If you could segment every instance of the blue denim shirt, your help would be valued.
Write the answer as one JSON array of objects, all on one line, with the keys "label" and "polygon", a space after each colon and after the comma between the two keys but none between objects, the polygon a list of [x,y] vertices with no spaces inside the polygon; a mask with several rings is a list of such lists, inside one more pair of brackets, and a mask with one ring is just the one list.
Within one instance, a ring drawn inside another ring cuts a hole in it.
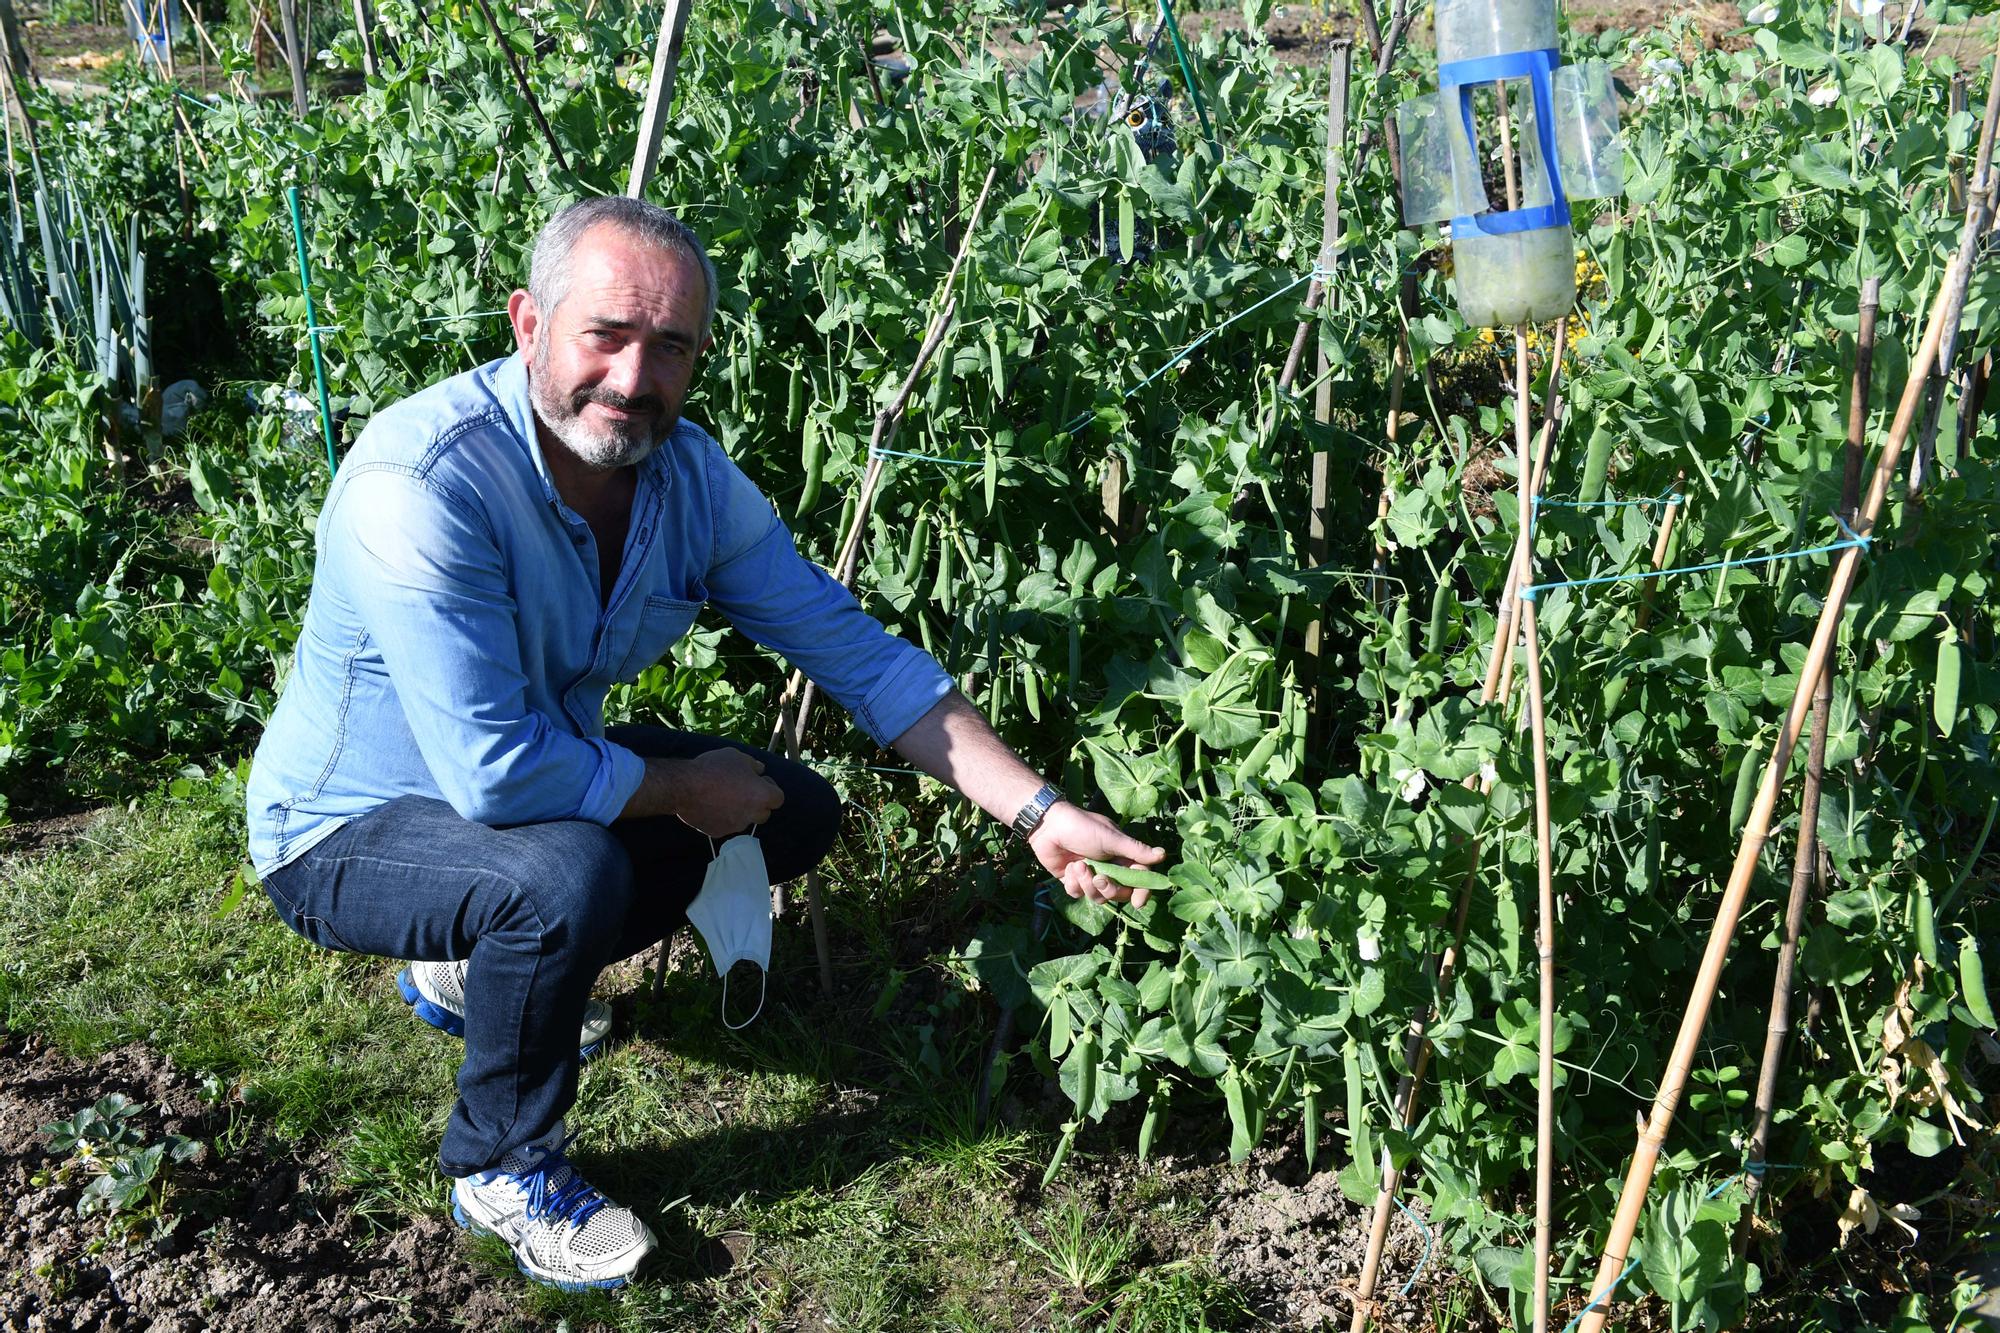
[{"label": "blue denim shirt", "polygon": [[801,667],[881,744],[894,740],[952,688],[948,675],[921,649],[884,631],[832,577],[800,555],[771,505],[703,430],[685,421],[640,467],[626,546],[613,591],[603,599],[593,532],[556,494],[536,436],[524,363],[517,355],[442,382],[377,415],[342,463],[318,519],[315,576],[290,675],[256,752],[247,792],[251,860],[260,875],[285,864],[348,821],[402,794],[443,799],[466,819],[497,826],[573,818],[609,825],[641,784],[643,759],[604,738],[602,707],[610,685],[635,678],[689,629],[703,603],[712,601],[739,630]]}]

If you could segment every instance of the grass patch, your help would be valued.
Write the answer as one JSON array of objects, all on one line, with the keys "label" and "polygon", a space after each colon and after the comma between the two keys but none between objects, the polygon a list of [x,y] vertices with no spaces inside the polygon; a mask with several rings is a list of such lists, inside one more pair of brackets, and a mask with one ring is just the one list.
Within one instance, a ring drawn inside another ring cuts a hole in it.
[{"label": "grass patch", "polygon": [[[1237,1327],[1240,1302],[1201,1265],[1179,1258],[1197,1229],[1090,1218],[1080,1202],[1046,1204],[1033,1187],[1046,1153],[1047,1126],[978,1125],[973,1108],[991,1017],[928,964],[922,949],[948,909],[904,874],[885,882],[877,848],[864,836],[828,896],[840,934],[855,950],[840,961],[849,989],[837,1004],[819,995],[809,936],[800,922],[781,923],[765,1015],[744,1033],[724,1031],[715,1014],[720,991],[707,965],[670,971],[657,997],[630,967],[609,980],[621,1021],[607,1054],[585,1066],[569,1123],[577,1166],[611,1197],[640,1211],[662,1243],[641,1281],[618,1293],[564,1294],[527,1282],[500,1241],[468,1239],[465,1262],[514,1294],[524,1326],[692,1331],[745,1326],[895,1330],[1057,1328],[1189,1329]],[[0,861],[0,1014],[10,1030],[38,1032],[83,1057],[136,1041],[241,1091],[244,1118],[296,1140],[335,1147],[341,1201],[385,1230],[449,1209],[435,1155],[462,1046],[415,1021],[394,990],[392,962],[324,952],[285,928],[255,885],[224,911],[242,859],[238,797],[227,780],[102,816],[66,846]]]}]

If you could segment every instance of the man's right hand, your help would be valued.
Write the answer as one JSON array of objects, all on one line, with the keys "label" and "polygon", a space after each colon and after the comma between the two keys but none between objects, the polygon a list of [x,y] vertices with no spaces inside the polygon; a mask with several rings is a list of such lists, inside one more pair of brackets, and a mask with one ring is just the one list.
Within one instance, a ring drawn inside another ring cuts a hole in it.
[{"label": "man's right hand", "polygon": [[688,759],[647,758],[645,778],[619,817],[623,818],[650,817],[672,814],[708,837],[721,839],[766,821],[785,800],[781,788],[764,774],[763,763],[734,748],[721,747]]}]

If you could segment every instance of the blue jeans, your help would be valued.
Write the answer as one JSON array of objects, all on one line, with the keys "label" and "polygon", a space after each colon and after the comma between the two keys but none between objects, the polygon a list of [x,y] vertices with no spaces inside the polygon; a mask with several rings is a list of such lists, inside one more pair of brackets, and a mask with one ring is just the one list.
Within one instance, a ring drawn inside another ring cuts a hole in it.
[{"label": "blue jeans", "polygon": [[[578,819],[495,828],[466,820],[440,800],[403,796],[360,816],[266,878],[263,886],[282,919],[303,936],[326,948],[421,961],[468,959],[465,1055],[457,1080],[459,1096],[444,1133],[439,1160],[448,1176],[463,1176],[497,1166],[508,1150],[548,1134],[576,1100],[579,1031],[589,993],[602,967],[650,948],[682,924],[712,857],[708,838],[673,817],[619,820],[607,827]],[[786,799],[758,833],[773,883],[801,875],[826,855],[839,831],[840,801],[832,786],[805,766],[742,743],[654,727],[609,728],[609,738],[645,756],[683,758],[728,745],[761,760]]]}]

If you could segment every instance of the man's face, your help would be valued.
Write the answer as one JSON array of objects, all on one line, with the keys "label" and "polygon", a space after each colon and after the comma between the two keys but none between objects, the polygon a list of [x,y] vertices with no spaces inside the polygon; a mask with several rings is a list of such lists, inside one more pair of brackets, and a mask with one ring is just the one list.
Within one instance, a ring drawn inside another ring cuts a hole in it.
[{"label": "man's face", "polygon": [[579,238],[572,253],[572,279],[567,293],[553,311],[540,311],[530,294],[517,290],[508,304],[518,343],[527,360],[532,404],[541,423],[584,464],[607,471],[639,462],[667,437],[677,422],[701,352],[708,346],[701,327],[707,295],[702,270],[693,259],[663,250],[609,225],[598,225]]}]

